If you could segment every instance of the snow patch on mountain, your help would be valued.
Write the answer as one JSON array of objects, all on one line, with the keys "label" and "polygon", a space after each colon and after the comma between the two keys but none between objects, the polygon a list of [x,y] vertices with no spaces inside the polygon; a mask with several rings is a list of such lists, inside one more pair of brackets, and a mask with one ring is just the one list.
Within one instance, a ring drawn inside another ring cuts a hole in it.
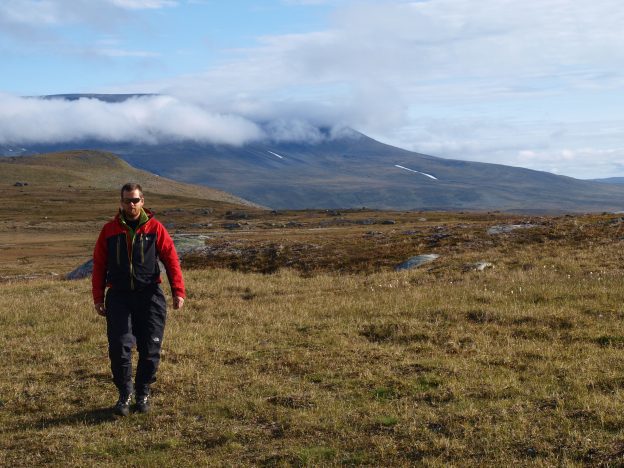
[{"label": "snow patch on mountain", "polygon": [[430,174],[419,171],[414,170],[400,165],[395,165],[395,167],[411,172],[420,174],[435,180],[439,180],[436,177]]}]

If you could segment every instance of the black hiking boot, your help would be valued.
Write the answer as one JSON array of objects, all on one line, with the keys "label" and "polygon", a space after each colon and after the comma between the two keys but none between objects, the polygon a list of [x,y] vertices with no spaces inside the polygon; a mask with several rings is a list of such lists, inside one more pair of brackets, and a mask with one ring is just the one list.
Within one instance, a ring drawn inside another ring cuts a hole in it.
[{"label": "black hiking boot", "polygon": [[120,395],[119,399],[113,408],[113,414],[120,416],[127,416],[129,415],[131,399],[131,395],[125,396],[127,395]]},{"label": "black hiking boot", "polygon": [[145,414],[149,412],[150,411],[150,407],[149,394],[144,394],[146,395],[137,395],[136,397],[135,408],[134,408],[136,412]]}]

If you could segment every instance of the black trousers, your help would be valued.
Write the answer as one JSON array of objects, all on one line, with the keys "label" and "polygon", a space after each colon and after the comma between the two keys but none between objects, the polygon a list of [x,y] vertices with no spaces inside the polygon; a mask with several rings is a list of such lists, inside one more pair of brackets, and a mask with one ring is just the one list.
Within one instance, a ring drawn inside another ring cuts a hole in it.
[{"label": "black trousers", "polygon": [[166,319],[166,301],[162,290],[158,284],[140,291],[119,291],[111,288],[107,291],[105,299],[110,362],[114,382],[121,394],[129,395],[133,392],[132,375],[132,349],[135,343],[138,351],[138,359],[134,389],[139,396],[149,394],[149,385],[154,382],[159,363]]}]

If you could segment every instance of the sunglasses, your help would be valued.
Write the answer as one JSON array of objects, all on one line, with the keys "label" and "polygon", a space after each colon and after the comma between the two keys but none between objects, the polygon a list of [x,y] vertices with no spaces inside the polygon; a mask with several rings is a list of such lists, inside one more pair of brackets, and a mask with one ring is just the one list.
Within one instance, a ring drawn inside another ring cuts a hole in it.
[{"label": "sunglasses", "polygon": [[135,204],[139,203],[142,199],[143,198],[123,198],[122,201],[125,204],[131,204],[129,203]]}]

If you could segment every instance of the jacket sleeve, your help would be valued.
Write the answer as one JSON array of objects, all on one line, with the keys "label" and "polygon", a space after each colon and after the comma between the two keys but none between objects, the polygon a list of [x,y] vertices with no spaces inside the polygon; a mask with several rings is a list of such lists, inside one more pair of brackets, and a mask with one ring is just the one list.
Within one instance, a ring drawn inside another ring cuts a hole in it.
[{"label": "jacket sleeve", "polygon": [[94,304],[103,303],[104,299],[106,283],[107,261],[107,246],[105,228],[103,228],[96,242],[93,254],[92,290]]},{"label": "jacket sleeve", "polygon": [[171,287],[172,295],[175,297],[186,297],[184,282],[178,256],[172,239],[164,226],[158,222],[157,248],[160,260],[162,261],[165,266],[168,279]]}]

